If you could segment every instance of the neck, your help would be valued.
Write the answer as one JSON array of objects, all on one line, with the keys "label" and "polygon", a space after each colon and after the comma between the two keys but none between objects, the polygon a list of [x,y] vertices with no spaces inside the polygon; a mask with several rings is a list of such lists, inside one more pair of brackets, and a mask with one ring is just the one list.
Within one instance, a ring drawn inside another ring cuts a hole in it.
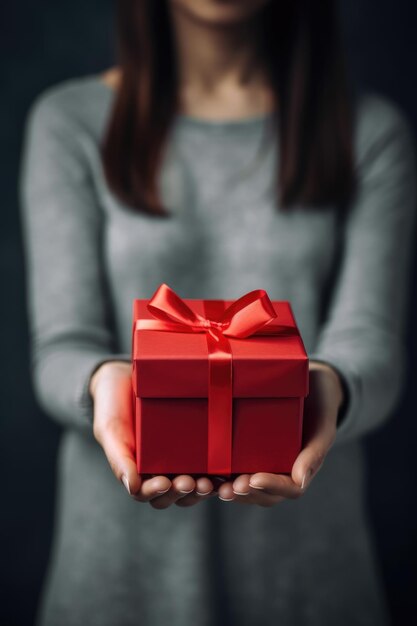
[{"label": "neck", "polygon": [[262,62],[260,30],[257,19],[247,20],[242,23],[224,26],[208,25],[187,14],[181,9],[171,8],[171,15],[177,51],[177,58],[180,84],[182,89],[191,87],[202,92],[211,93],[221,90],[222,86],[231,85],[242,87],[267,84],[265,72]]}]

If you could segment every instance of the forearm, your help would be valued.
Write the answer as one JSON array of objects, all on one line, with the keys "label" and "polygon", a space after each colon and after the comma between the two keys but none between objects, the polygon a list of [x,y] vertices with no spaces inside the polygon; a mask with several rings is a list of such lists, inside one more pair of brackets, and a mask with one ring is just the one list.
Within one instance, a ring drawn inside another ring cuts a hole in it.
[{"label": "forearm", "polygon": [[79,348],[71,348],[59,349],[56,345],[54,350],[50,350],[47,354],[43,354],[41,359],[33,364],[33,379],[35,391],[39,404],[46,414],[65,427],[73,427],[90,430],[93,420],[93,400],[91,395],[90,382],[97,372],[103,370],[104,364],[114,360],[128,364],[131,356],[127,354],[114,354],[103,350],[98,347],[85,349]]},{"label": "forearm", "polygon": [[105,361],[117,359],[130,360],[130,354],[118,354],[119,348],[110,322],[112,305],[102,265],[103,210],[96,193],[83,140],[80,136],[77,119],[68,114],[60,99],[48,94],[36,101],[29,114],[25,134],[20,183],[20,206],[26,273],[28,322],[29,326],[31,371],[34,390],[39,403],[49,416],[66,426],[91,429],[93,414],[92,398],[89,393],[89,381],[96,369]]},{"label": "forearm", "polygon": [[356,195],[343,222],[342,236],[338,244],[342,248],[341,260],[335,285],[325,318],[309,357],[326,363],[338,371],[346,390],[346,401],[340,410],[336,444],[360,437],[383,424],[392,414],[402,392],[405,370],[407,343],[405,338],[406,320],[409,300],[412,242],[415,231],[417,194],[416,187],[416,155],[409,124],[397,108],[386,103],[373,104],[376,121],[367,117],[365,144],[360,149],[357,162],[358,182]]},{"label": "forearm", "polygon": [[384,424],[390,417],[399,399],[404,381],[405,349],[396,333],[384,333],[380,330],[370,328],[366,331],[354,330],[341,334],[338,340],[335,332],[323,333],[321,342],[309,358],[321,360],[340,373],[340,381],[345,390],[343,394],[344,399],[339,412],[336,445],[363,436]]}]

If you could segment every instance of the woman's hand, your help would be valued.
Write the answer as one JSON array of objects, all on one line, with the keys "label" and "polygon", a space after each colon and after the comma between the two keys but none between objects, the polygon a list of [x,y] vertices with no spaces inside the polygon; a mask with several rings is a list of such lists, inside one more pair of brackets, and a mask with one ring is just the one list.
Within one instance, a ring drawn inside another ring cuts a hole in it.
[{"label": "woman's hand", "polygon": [[90,380],[90,393],[94,401],[94,413],[93,430],[95,438],[102,447],[117,479],[121,481],[131,496],[141,502],[148,502],[155,508],[165,508],[175,503],[180,506],[188,506],[203,501],[213,494],[215,480],[204,477],[196,479],[188,475],[178,475],[171,480],[166,476],[154,476],[144,479],[138,476],[134,452],[135,448],[131,383],[131,367],[129,363],[120,361],[109,361],[100,366]]},{"label": "woman's hand", "polygon": [[219,497],[223,500],[254,504],[269,507],[287,498],[294,499],[302,495],[313,477],[321,467],[327,454],[335,439],[338,413],[340,407],[343,401],[343,387],[337,372],[327,364],[314,361],[310,361],[310,390],[305,402],[303,424],[303,447],[293,465],[291,475],[266,473],[262,472],[254,474],[243,474],[231,481],[223,483],[218,490]]}]

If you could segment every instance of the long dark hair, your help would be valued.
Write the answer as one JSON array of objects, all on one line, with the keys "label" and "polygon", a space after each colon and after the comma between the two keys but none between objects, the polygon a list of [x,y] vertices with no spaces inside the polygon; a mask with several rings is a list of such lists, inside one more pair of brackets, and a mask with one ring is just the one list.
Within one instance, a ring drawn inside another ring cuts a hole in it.
[{"label": "long dark hair", "polygon": [[[353,152],[353,100],[348,83],[335,0],[297,0],[282,2],[272,0],[259,12],[266,67],[278,105],[274,117],[280,154],[277,176],[277,205],[284,209],[296,203],[317,206],[346,206],[355,187]],[[167,136],[178,107],[176,52],[167,0],[117,0],[117,29],[121,79],[102,146],[103,165],[108,184],[118,198],[130,207],[160,215],[169,215],[169,210],[162,205],[158,192],[157,177]]]}]

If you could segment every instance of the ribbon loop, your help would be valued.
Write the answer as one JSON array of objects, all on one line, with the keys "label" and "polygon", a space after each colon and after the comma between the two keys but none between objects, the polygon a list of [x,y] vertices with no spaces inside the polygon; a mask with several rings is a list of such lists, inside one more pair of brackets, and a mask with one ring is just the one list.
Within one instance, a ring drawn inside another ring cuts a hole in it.
[{"label": "ribbon loop", "polygon": [[187,325],[195,324],[204,319],[195,313],[169,286],[163,283],[158,288],[148,303],[147,308],[155,318],[165,321],[172,321]]},{"label": "ribbon loop", "polygon": [[244,295],[234,302],[227,308],[222,317],[222,321],[228,323],[228,327],[224,334],[240,338],[245,338],[253,334],[259,329],[277,317],[272,304],[265,290],[254,290]]}]

